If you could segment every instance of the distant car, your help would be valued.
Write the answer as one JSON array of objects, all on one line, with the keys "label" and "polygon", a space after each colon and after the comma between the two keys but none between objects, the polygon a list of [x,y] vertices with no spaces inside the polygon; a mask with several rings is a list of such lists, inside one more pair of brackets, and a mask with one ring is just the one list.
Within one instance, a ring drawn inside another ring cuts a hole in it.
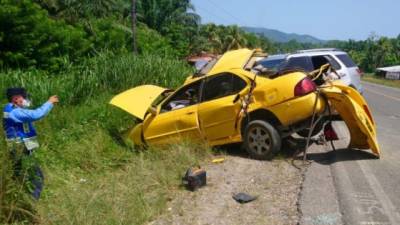
[{"label": "distant car", "polygon": [[261,59],[258,63],[264,67],[273,71],[279,71],[299,69],[309,72],[319,69],[323,64],[329,63],[339,76],[341,81],[346,85],[354,88],[361,93],[363,92],[363,88],[361,82],[362,73],[358,66],[357,66],[346,52],[337,49],[329,48],[319,49],[301,50],[294,53],[277,55],[271,55],[265,59]]},{"label": "distant car", "polygon": [[258,59],[262,54],[256,50],[242,49],[228,52],[210,63],[200,72],[188,78],[182,86],[173,92],[169,89],[152,85],[144,85],[133,88],[119,94],[112,99],[110,103],[126,111],[139,119],[139,123],[133,128],[128,136],[137,145],[156,145],[169,144],[187,138],[194,140],[202,140],[212,146],[236,143],[242,143],[251,156],[258,159],[271,159],[281,148],[281,141],[295,132],[302,130],[310,126],[310,120],[314,112],[323,117],[327,111],[327,105],[336,109],[348,126],[351,134],[350,148],[371,149],[379,157],[379,147],[376,141],[376,128],[367,104],[359,93],[337,80],[328,87],[321,88],[321,92],[325,97],[319,96],[316,91],[316,84],[303,72],[291,72],[280,76],[268,77],[254,73],[254,67]]}]

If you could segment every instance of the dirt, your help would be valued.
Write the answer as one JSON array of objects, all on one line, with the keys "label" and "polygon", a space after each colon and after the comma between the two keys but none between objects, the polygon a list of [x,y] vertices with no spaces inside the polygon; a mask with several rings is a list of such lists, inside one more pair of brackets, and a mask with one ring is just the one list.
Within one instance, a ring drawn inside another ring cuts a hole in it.
[{"label": "dirt", "polygon": [[[195,192],[191,192],[183,189],[177,191],[168,205],[167,213],[158,218],[149,224],[156,225],[165,225],[169,224],[184,225],[207,225],[264,224],[262,225],[272,224],[276,225],[283,224],[297,224],[300,219],[300,213],[297,206],[302,180],[302,172],[293,166],[290,160],[286,159],[276,159],[272,161],[262,161],[249,159],[243,156],[239,156],[227,155],[224,162],[219,164],[210,163],[202,166],[207,170],[207,185]],[[244,204],[237,203],[232,197],[232,195],[240,192],[244,192],[258,197],[255,201]]]}]

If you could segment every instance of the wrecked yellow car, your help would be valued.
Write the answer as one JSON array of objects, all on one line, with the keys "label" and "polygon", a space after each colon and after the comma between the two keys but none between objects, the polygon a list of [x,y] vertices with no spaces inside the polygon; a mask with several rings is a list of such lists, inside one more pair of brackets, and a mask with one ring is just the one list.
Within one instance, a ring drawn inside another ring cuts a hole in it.
[{"label": "wrecked yellow car", "polygon": [[375,125],[367,105],[362,96],[350,88],[334,82],[325,88],[318,88],[313,81],[305,73],[296,71],[278,75],[262,73],[255,68],[258,60],[266,55],[256,50],[242,49],[228,52],[211,62],[198,73],[188,78],[183,85],[175,91],[152,85],[139,86],[126,91],[114,97],[110,103],[128,112],[140,120],[139,124],[130,132],[129,136],[136,145],[156,145],[172,143],[187,138],[194,140],[206,141],[210,146],[223,145],[233,143],[243,143],[244,147],[253,158],[260,159],[269,159],[281,149],[282,139],[291,135],[296,132],[300,133],[310,127],[310,121],[313,115],[327,115],[327,106],[335,108],[349,127],[352,139],[350,148],[370,149],[379,157],[379,148],[377,144]]}]

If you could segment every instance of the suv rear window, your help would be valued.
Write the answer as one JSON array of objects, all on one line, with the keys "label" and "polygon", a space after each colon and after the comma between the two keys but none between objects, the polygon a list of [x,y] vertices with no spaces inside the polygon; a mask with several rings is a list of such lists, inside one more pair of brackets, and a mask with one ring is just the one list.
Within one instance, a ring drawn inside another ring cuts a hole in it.
[{"label": "suv rear window", "polygon": [[271,70],[275,70],[286,60],[283,58],[281,59],[270,59],[270,60],[268,59],[260,61],[259,64],[260,64],[264,67]]},{"label": "suv rear window", "polygon": [[336,55],[340,60],[341,61],[345,64],[345,66],[350,68],[351,67],[357,67],[357,66],[350,57],[346,54],[339,54],[341,55]]},{"label": "suv rear window", "polygon": [[284,66],[283,64],[283,70],[294,70],[298,69],[303,70],[307,72],[313,71],[313,68],[312,63],[309,57],[293,57],[288,60]]}]

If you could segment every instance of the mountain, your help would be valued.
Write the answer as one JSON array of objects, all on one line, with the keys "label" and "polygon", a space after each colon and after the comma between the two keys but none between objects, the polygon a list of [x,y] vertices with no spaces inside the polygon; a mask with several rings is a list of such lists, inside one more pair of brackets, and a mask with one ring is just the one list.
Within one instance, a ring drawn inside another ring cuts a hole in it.
[{"label": "mountain", "polygon": [[325,41],[317,38],[310,35],[303,35],[292,33],[287,33],[277,30],[258,27],[242,27],[242,29],[248,32],[262,35],[266,37],[275,42],[284,42],[282,43],[288,42],[291,40],[296,40],[297,42],[304,43],[313,43],[313,44],[326,42]]}]

